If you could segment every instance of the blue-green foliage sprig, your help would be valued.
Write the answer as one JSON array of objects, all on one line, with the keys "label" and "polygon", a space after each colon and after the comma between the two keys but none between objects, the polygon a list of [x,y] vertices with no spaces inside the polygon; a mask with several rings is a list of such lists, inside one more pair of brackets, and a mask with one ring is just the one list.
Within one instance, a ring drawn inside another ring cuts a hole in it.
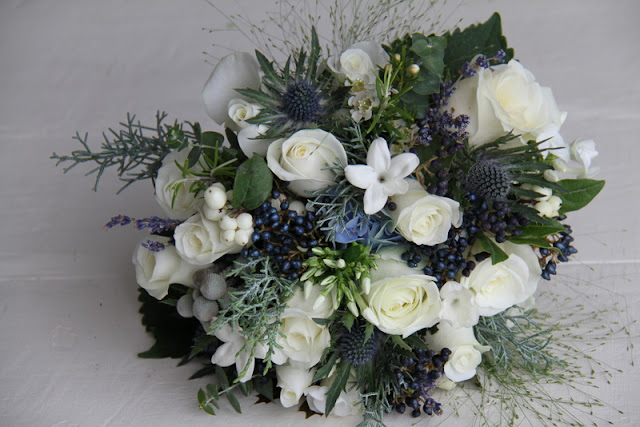
[{"label": "blue-green foliage sprig", "polygon": [[156,121],[155,126],[146,126],[137,121],[135,115],[127,114],[126,122],[121,122],[119,131],[110,127],[103,135],[104,140],[99,151],[93,151],[88,143],[88,134],[77,133],[73,138],[82,145],[83,149],[72,151],[70,155],[60,155],[53,153],[50,158],[57,161],[56,165],[69,163],[71,164],[63,169],[65,173],[81,163],[95,163],[96,167],[90,170],[86,175],[97,174],[93,190],[97,191],[98,184],[105,170],[114,166],[117,170],[117,177],[126,184],[117,192],[119,193],[135,182],[147,179],[155,179],[158,170],[162,164],[162,159],[169,153],[172,139],[179,134],[186,142],[195,140],[195,135],[191,130],[183,129],[183,125],[176,122],[172,125],[164,124],[167,113],[158,111],[156,115]]}]

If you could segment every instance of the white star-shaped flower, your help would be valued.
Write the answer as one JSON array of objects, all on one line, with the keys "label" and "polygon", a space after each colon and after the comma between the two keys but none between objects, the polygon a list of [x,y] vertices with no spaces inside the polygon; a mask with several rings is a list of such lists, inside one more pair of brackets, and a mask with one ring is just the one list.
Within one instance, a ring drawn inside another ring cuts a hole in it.
[{"label": "white star-shaped flower", "polygon": [[412,153],[405,153],[397,155],[392,158],[386,141],[382,138],[378,138],[372,142],[367,155],[367,165],[350,165],[345,168],[345,175],[348,181],[354,186],[365,190],[364,201],[364,212],[369,215],[379,212],[385,205],[389,196],[397,194],[404,194],[408,189],[408,184],[405,178],[412,173],[419,164],[419,157]]}]

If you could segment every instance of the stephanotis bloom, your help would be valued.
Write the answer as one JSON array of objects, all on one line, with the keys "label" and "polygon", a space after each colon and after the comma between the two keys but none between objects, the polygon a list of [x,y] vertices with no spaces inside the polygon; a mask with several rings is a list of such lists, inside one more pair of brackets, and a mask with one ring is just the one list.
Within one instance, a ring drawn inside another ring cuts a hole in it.
[{"label": "stephanotis bloom", "polygon": [[412,173],[419,164],[419,157],[412,153],[405,153],[397,155],[392,158],[386,141],[382,138],[377,138],[372,143],[367,154],[367,165],[350,165],[345,168],[345,177],[352,185],[365,190],[364,201],[364,212],[369,215],[379,212],[385,205],[389,196],[405,193],[409,187],[405,178]]}]

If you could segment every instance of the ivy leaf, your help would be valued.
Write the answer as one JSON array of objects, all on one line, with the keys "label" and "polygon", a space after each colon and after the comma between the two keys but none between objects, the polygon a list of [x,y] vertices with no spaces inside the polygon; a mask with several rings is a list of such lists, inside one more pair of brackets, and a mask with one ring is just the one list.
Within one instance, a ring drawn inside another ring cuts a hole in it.
[{"label": "ivy leaf", "polygon": [[566,179],[558,182],[566,189],[566,192],[557,194],[562,200],[562,205],[560,211],[561,214],[581,209],[592,201],[604,187],[605,181],[600,180],[582,179]]},{"label": "ivy leaf", "polygon": [[507,43],[506,38],[502,35],[501,20],[500,15],[496,12],[483,24],[472,25],[463,30],[457,29],[452,33],[446,33],[447,43],[444,59],[445,64],[451,71],[455,78],[458,74],[465,62],[469,62],[476,54],[483,54],[489,57],[494,56],[497,51],[501,49],[506,52],[505,61],[507,62],[512,59],[514,54],[513,49],[507,47]]},{"label": "ivy leaf", "polygon": [[242,163],[237,170],[233,190],[233,205],[235,209],[241,207],[248,210],[255,209],[268,198],[272,190],[273,180],[273,176],[264,159],[260,156],[254,154],[251,158]]},{"label": "ivy leaf", "polygon": [[493,266],[494,265],[507,259],[508,259],[508,255],[495,243],[483,233],[478,233],[476,236],[477,241],[480,243],[484,250],[490,253]]},{"label": "ivy leaf", "polygon": [[[180,316],[174,307],[163,303],[148,294],[144,289],[140,287],[138,301],[142,303],[139,311],[142,315],[142,323],[147,331],[153,335],[155,341],[152,347],[146,351],[138,354],[139,358],[181,358],[190,354],[192,343],[192,338],[199,323],[195,318],[187,319]],[[183,288],[174,286],[169,289],[169,298],[179,298],[184,292]]]},{"label": "ivy leaf", "polygon": [[343,362],[339,364],[334,381],[331,385],[327,394],[325,411],[325,415],[328,416],[335,405],[337,399],[341,393],[345,388],[350,374],[351,364],[343,361]]}]

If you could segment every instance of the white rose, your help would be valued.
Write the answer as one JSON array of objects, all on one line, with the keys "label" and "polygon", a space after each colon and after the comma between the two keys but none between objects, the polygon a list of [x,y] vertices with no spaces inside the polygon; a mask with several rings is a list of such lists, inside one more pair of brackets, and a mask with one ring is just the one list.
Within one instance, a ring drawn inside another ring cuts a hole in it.
[{"label": "white rose", "polygon": [[435,279],[409,267],[400,258],[403,248],[395,247],[378,252],[381,258],[377,261],[378,270],[371,270],[371,280],[370,293],[363,295],[368,307],[361,312],[365,318],[383,332],[405,337],[419,330],[433,326],[440,320],[439,316],[442,305]]},{"label": "white rose", "polygon": [[[153,236],[152,239],[165,245],[165,249],[157,252],[152,252],[139,244],[134,251],[132,261],[135,267],[136,277],[138,284],[148,292],[153,298],[162,299],[167,295],[170,284],[176,283],[192,287],[194,284],[192,278],[193,273],[201,267],[194,266],[184,262],[177,253],[175,247],[168,244],[169,238],[158,236]],[[140,242],[142,243],[152,238],[146,237]]]},{"label": "white rose", "polygon": [[331,133],[318,129],[300,130],[287,139],[279,139],[270,144],[266,156],[268,165],[272,172],[281,179],[290,182],[288,189],[298,196],[308,197],[310,192],[326,188],[334,183],[335,172],[327,168],[337,163],[343,167],[347,165],[347,155],[342,145]]},{"label": "white rose", "polygon": [[246,121],[255,117],[259,114],[262,107],[257,104],[253,104],[245,100],[239,98],[230,99],[228,106],[228,115],[231,121],[227,121],[227,126],[236,131],[245,128],[250,125]]},{"label": "white rose", "polygon": [[[319,325],[310,318],[295,312],[284,312],[281,321],[280,330],[284,336],[278,336],[275,342],[283,348],[273,350],[278,354],[278,361],[288,358],[289,365],[299,368],[304,368],[309,369],[319,362],[325,349],[329,347],[331,338],[328,330],[325,326]],[[279,355],[284,355],[284,359]]]},{"label": "white rose", "polygon": [[248,126],[240,130],[237,135],[239,147],[245,155],[250,158],[255,153],[262,157],[265,157],[269,146],[274,139],[270,139],[258,138],[262,135],[269,129],[266,125],[261,125],[249,124]]},{"label": "white rose", "polygon": [[359,80],[366,84],[371,84],[375,85],[377,67],[383,67],[389,62],[389,57],[380,44],[373,41],[362,41],[352,45],[341,54],[340,57],[329,57],[328,62],[331,69],[347,78],[353,83]]},{"label": "white rose", "polygon": [[197,197],[194,193],[189,192],[189,185],[182,185],[176,193],[174,184],[183,178],[182,173],[176,165],[177,162],[182,164],[186,160],[189,150],[185,149],[179,152],[174,151],[165,156],[159,169],[155,181],[155,197],[165,213],[172,218],[177,219],[186,219],[195,213],[202,204],[202,199]]},{"label": "white rose", "polygon": [[395,210],[389,212],[399,233],[406,239],[417,244],[431,246],[446,241],[451,226],[458,227],[462,224],[462,216],[459,209],[459,203],[449,198],[432,195],[425,191],[417,181],[409,180],[409,189],[405,194],[395,195],[391,199],[398,206]]},{"label": "white rose", "polygon": [[493,140],[511,131],[522,136],[522,141],[537,140],[543,133],[547,139],[557,134],[566,117],[566,113],[560,112],[550,88],[541,86],[530,71],[526,70],[518,61],[512,60],[507,64],[496,65],[489,69],[480,69],[474,77],[462,79],[447,104],[447,109],[454,108],[456,114],[465,114],[469,116],[468,128],[470,145],[479,145]]},{"label": "white rose", "polygon": [[240,96],[235,89],[241,89],[248,88],[256,90],[260,88],[260,83],[259,66],[256,59],[250,54],[243,52],[236,52],[223,57],[214,68],[210,76],[203,89],[202,97],[206,107],[207,113],[217,124],[224,124],[228,117],[228,107],[229,101]]},{"label": "white rose", "polygon": [[440,316],[443,320],[449,322],[454,328],[471,327],[477,324],[479,319],[479,310],[475,302],[475,297],[473,292],[454,281],[448,281],[440,288],[440,294],[443,304]]},{"label": "white rose", "polygon": [[509,255],[507,260],[493,265],[489,257],[476,265],[470,276],[461,278],[461,284],[472,291],[475,295],[475,299],[481,316],[492,316],[526,300],[535,292],[540,277],[541,271],[537,256],[531,246],[515,244],[506,242],[498,245]]},{"label": "white rose", "polygon": [[438,326],[438,330],[436,334],[427,333],[425,337],[425,341],[430,348],[436,351],[446,348],[452,351],[444,367],[444,372],[448,379],[455,382],[465,381],[476,375],[476,369],[482,359],[482,353],[488,351],[490,347],[480,345],[474,335],[472,328],[454,328],[446,322],[441,322]]},{"label": "white rose", "polygon": [[210,264],[222,256],[228,253],[237,253],[243,248],[234,241],[227,242],[222,237],[223,233],[218,222],[208,220],[200,214],[196,214],[180,225],[175,229],[174,236],[175,243],[178,254],[188,263],[196,265],[205,265]]},{"label": "white rose", "polygon": [[576,172],[579,178],[584,178],[592,176],[598,171],[598,168],[591,168],[590,170],[592,160],[599,154],[596,148],[594,140],[588,140],[578,139],[571,144],[570,151],[570,156],[572,160],[574,160],[580,164],[580,168]]},{"label": "white rose", "polygon": [[305,392],[311,385],[313,377],[315,373],[315,369],[310,370],[302,368],[298,368],[291,366],[276,366],[276,374],[278,381],[277,387],[281,387],[280,400],[283,407],[288,408],[298,404],[299,400]]},{"label": "white rose", "polygon": [[[346,416],[357,415],[360,411],[358,403],[361,401],[358,388],[354,386],[356,379],[354,375],[351,375],[347,385],[346,389],[341,392],[335,403],[330,415],[342,417]],[[307,389],[305,393],[307,402],[311,410],[317,413],[324,414],[326,409],[326,395],[331,385],[335,379],[335,375],[332,375],[328,378],[322,380],[319,386],[312,386]]]}]

